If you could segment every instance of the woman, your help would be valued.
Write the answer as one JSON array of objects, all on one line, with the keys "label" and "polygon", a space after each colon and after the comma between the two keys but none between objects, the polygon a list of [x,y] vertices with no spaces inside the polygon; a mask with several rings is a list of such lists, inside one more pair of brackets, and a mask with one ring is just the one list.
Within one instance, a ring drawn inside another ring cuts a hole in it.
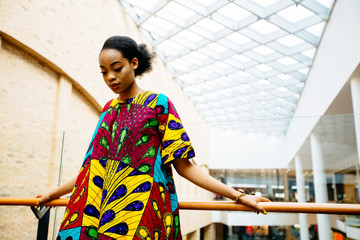
[{"label": "woman", "polygon": [[238,203],[252,207],[257,212],[267,213],[257,202],[270,201],[265,198],[245,194],[237,191],[225,185],[211,177],[189,162],[195,154],[189,138],[183,127],[175,108],[169,99],[165,95],[139,89],[135,78],[151,70],[151,62],[154,55],[147,50],[145,44],[138,45],[135,41],[128,37],[122,36],[113,36],[106,40],[100,53],[99,58],[100,68],[105,82],[113,92],[120,95],[106,104],[103,110],[80,171],[79,175],[51,192],[37,196],[39,200],[38,205],[59,197],[73,190],[60,229],[58,238],[63,240],[80,239],[181,239],[178,202],[172,174],[171,164],[180,175],[203,188],[233,200]]}]

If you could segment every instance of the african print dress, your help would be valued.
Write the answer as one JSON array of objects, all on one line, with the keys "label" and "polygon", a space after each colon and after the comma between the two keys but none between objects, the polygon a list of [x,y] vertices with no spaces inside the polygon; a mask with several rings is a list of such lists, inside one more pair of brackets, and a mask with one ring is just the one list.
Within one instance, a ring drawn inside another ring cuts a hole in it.
[{"label": "african print dress", "polygon": [[194,157],[194,151],[188,136],[172,103],[165,95],[151,92],[145,92],[140,94],[135,98],[122,101],[115,99],[110,101],[105,105],[80,171],[62,222],[57,240],[94,239],[144,239],[148,240],[167,239],[181,239],[178,202],[170,163],[173,159]]}]

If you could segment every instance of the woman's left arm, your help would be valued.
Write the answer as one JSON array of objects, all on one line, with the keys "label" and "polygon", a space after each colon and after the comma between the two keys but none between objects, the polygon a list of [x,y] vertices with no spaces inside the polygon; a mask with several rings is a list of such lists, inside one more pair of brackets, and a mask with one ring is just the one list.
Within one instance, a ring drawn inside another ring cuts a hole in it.
[{"label": "woman's left arm", "polygon": [[[241,193],[230,187],[218,181],[209,175],[204,172],[199,168],[195,166],[187,159],[176,159],[172,161],[175,168],[179,175],[187,179],[198,186],[214,193],[233,200],[237,198]],[[264,208],[257,203],[262,202],[270,202],[269,199],[252,195],[246,195],[239,198],[239,203],[254,208],[254,211],[258,212],[262,212],[263,214],[267,214]]]}]

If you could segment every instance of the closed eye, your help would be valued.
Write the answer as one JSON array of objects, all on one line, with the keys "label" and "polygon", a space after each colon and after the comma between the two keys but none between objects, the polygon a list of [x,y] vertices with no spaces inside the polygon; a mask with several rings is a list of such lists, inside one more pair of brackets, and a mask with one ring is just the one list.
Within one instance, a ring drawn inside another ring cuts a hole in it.
[{"label": "closed eye", "polygon": [[115,68],[114,71],[116,72],[120,72],[122,68],[123,67],[118,67],[120,68]]},{"label": "closed eye", "polygon": [[108,72],[103,71],[99,72],[104,75]]}]

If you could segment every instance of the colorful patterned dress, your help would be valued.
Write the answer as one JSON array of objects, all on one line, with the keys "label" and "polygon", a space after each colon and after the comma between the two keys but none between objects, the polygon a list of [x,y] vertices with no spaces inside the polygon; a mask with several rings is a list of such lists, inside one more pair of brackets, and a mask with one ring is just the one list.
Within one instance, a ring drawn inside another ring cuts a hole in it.
[{"label": "colorful patterned dress", "polygon": [[165,95],[147,91],[140,94],[135,98],[122,101],[113,99],[105,105],[80,171],[62,222],[57,240],[94,239],[142,239],[146,240],[169,239],[181,239],[178,202],[170,164],[172,160],[180,158],[191,158],[195,155],[190,140],[172,103]]}]

